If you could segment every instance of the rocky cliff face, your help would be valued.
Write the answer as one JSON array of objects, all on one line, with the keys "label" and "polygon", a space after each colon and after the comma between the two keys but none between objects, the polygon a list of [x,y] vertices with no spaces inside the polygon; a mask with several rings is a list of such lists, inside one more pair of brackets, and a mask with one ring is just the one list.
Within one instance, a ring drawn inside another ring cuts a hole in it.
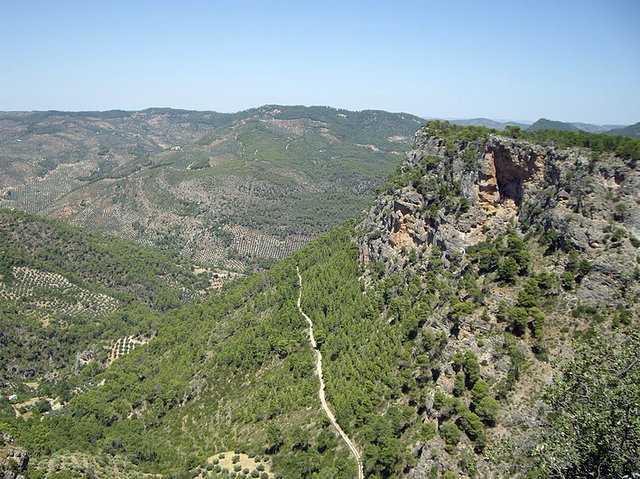
[{"label": "rocky cliff face", "polygon": [[606,301],[637,267],[635,240],[640,237],[640,175],[634,162],[611,154],[599,156],[585,149],[559,150],[492,134],[486,141],[461,142],[455,151],[448,150],[443,139],[433,137],[421,130],[407,160],[401,168],[400,181],[407,180],[409,184],[380,197],[360,227],[366,232],[360,244],[362,262],[383,261],[390,272],[403,264],[402,257],[408,248],[428,255],[435,249],[443,253],[444,262],[452,255],[462,255],[471,247],[485,241],[492,241],[511,228],[553,234],[564,247],[568,246],[593,262],[594,272],[581,283],[576,295],[584,301]]},{"label": "rocky cliff face", "polygon": [[[368,266],[364,277],[370,288],[384,281],[396,281],[400,290],[420,284],[420,294],[429,294],[431,313],[414,340],[413,355],[424,354],[434,386],[422,399],[425,424],[434,424],[439,434],[413,448],[420,457],[410,477],[439,477],[447,471],[463,477],[522,477],[527,469],[527,457],[535,456],[545,433],[546,406],[541,400],[541,392],[552,383],[562,361],[572,356],[576,340],[613,332],[621,324],[637,324],[639,299],[640,177],[637,164],[629,158],[577,148],[560,149],[493,134],[469,138],[440,136],[427,126],[417,133],[415,146],[358,228],[361,261]],[[474,386],[480,382],[492,403],[493,413],[488,415]],[[436,337],[447,338],[441,350],[434,350],[429,344]]]}]

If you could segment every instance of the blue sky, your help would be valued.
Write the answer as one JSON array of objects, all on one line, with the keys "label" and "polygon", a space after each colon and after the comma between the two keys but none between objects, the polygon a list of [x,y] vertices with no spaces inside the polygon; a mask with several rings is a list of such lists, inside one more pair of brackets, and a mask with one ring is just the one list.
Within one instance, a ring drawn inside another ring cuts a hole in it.
[{"label": "blue sky", "polygon": [[523,120],[545,117],[559,120],[626,124],[640,122],[640,0],[524,1],[348,1],[192,1],[133,0],[77,1],[1,0],[0,5],[0,110],[72,110],[141,109],[154,106],[223,111],[236,111],[265,104],[328,105],[350,109],[371,108],[414,113],[423,116],[461,118],[484,117]]}]

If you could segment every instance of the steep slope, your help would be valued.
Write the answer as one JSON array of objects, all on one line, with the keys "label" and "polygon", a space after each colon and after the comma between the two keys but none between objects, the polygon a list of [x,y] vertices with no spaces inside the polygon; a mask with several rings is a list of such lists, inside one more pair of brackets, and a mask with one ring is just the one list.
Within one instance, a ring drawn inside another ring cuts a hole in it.
[{"label": "steep slope", "polygon": [[619,128],[613,129],[608,131],[607,134],[612,135],[623,136],[638,139],[640,139],[640,122],[623,128]]},{"label": "steep slope", "polygon": [[[401,305],[411,304],[415,295],[405,293],[410,286],[430,289],[432,314],[421,317],[405,314],[406,307],[396,307],[398,322],[406,321],[417,339],[413,354],[422,354],[427,370],[425,376],[436,384],[424,404],[425,422],[435,422],[441,439],[426,443],[412,477],[429,477],[428,473],[451,471],[468,475],[512,477],[533,466],[527,457],[538,458],[539,476],[596,470],[637,471],[640,424],[634,421],[627,432],[613,427],[605,435],[578,422],[562,424],[579,432],[544,430],[547,409],[540,392],[553,381],[557,365],[573,355],[571,348],[604,338],[629,352],[634,350],[633,330],[638,326],[639,281],[637,254],[640,219],[634,206],[638,201],[638,157],[603,155],[579,148],[560,149],[494,135],[480,129],[460,129],[433,122],[419,133],[416,149],[391,181],[387,195],[379,199],[361,228],[367,233],[361,244],[362,260],[370,265],[370,282],[379,274],[398,284],[396,291]],[[609,373],[610,387],[625,390],[632,404],[640,399],[640,391],[631,379]],[[620,420],[625,408],[601,410],[606,402],[588,396],[581,399],[588,414],[607,414]],[[610,446],[590,444],[587,448],[602,448],[601,455],[574,448],[576,436],[616,438]],[[637,378],[640,371],[627,353],[625,366]],[[432,337],[445,336],[445,346],[434,350]],[[552,402],[561,418],[563,409]],[[545,442],[546,434],[559,442]]]},{"label": "steep slope", "polygon": [[55,218],[80,226],[101,229],[144,244],[176,249],[191,259],[236,269],[270,264],[362,210],[373,197],[374,190],[392,170],[398,158],[408,147],[421,121],[415,116],[377,111],[354,112],[323,107],[267,106],[233,114],[162,109],[152,109],[139,112],[76,112],[0,113],[0,164],[6,173],[0,180],[0,204]]},{"label": "steep slope", "polygon": [[[58,375],[61,368],[81,365],[103,354],[98,347],[121,337],[138,333],[142,325],[134,323],[135,308],[167,310],[206,296],[209,282],[205,276],[197,277],[189,268],[176,264],[176,260],[162,252],[101,234],[83,231],[77,228],[16,211],[0,210],[0,359],[3,380],[41,379],[43,375]],[[130,317],[118,315],[127,310]],[[144,336],[151,337],[150,330]]]},{"label": "steep slope", "polygon": [[322,365],[322,356],[315,337],[313,320],[305,313],[301,306],[302,292],[303,283],[299,268],[300,267],[296,267],[296,272],[298,277],[300,290],[298,296],[297,303],[297,307],[300,313],[309,324],[309,330],[308,332],[310,344],[314,351],[316,356],[316,373],[320,383],[320,387],[318,393],[319,399],[323,410],[331,423],[342,439],[347,445],[357,463],[358,475],[358,479],[363,479],[363,466],[360,453],[358,449],[337,422],[333,413],[326,400],[325,390],[324,375]]},{"label": "steep slope", "polygon": [[558,132],[552,137],[511,129],[508,133],[539,138],[538,142],[498,135],[485,129],[430,122],[418,133],[415,146],[364,218],[321,237],[264,273],[235,282],[206,302],[146,318],[158,325],[156,338],[114,362],[106,371],[87,371],[80,387],[60,411],[24,419],[5,414],[0,416],[31,454],[34,468],[42,471],[51,455],[82,451],[123,456],[146,472],[198,476],[211,465],[214,478],[232,475],[206,460],[225,450],[268,456],[272,472],[289,477],[355,477],[357,469],[348,449],[319,405],[315,352],[309,347],[308,324],[297,304],[312,321],[317,349],[321,352],[325,394],[343,431],[360,448],[365,477],[541,477],[586,476],[595,468],[609,475],[637,473],[640,445],[640,368],[636,359],[640,277],[637,264],[640,218],[637,211],[639,176],[637,143],[623,143],[630,153],[614,154],[620,143],[604,144],[598,153],[578,146],[586,139],[598,144],[601,136]]}]

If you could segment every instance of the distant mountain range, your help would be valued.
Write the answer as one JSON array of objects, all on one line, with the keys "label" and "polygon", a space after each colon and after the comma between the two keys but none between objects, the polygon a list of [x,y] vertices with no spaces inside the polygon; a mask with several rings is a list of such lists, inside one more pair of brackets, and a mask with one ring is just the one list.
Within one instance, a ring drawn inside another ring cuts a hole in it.
[{"label": "distant mountain range", "polygon": [[640,139],[640,122],[622,128],[618,128],[608,131],[607,134],[612,135],[625,136],[633,138]]},{"label": "distant mountain range", "polygon": [[271,105],[232,114],[155,108],[142,111],[72,112],[0,112],[0,205],[63,220],[72,224],[106,231],[137,242],[181,251],[185,257],[237,270],[271,264],[364,209],[412,142],[423,120],[412,115],[370,110],[357,112],[333,108]]},{"label": "distant mountain range", "polygon": [[640,138],[640,122],[630,126],[618,125],[598,125],[579,122],[565,122],[541,118],[532,124],[528,124],[523,122],[507,121],[501,121],[484,118],[476,118],[472,119],[465,119],[447,120],[451,123],[464,126],[473,126],[484,127],[499,130],[503,130],[509,126],[515,126],[532,131],[546,130],[579,131],[583,131],[591,133],[616,135],[619,136],[627,136],[633,138]]},{"label": "distant mountain range", "polygon": [[503,122],[489,119],[485,118],[475,118],[473,119],[451,120],[450,119],[450,123],[452,123],[463,126],[470,126],[483,127],[495,129],[500,130],[504,130],[508,126],[517,126],[524,129],[529,125],[525,123],[516,122],[512,121]]}]

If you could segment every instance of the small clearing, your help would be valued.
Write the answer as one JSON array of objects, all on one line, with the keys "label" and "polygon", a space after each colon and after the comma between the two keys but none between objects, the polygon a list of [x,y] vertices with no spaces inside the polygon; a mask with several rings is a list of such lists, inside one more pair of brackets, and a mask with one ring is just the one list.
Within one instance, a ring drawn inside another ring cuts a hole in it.
[{"label": "small clearing", "polygon": [[[207,464],[211,464],[215,466],[220,466],[221,469],[226,469],[230,472],[240,472],[248,468],[249,472],[245,477],[250,477],[251,472],[255,470],[261,474],[266,473],[270,479],[272,479],[276,476],[271,472],[271,464],[270,459],[266,456],[255,456],[252,458],[246,454],[240,453],[236,453],[232,451],[227,451],[210,456],[207,460]],[[264,466],[264,470],[259,470],[261,465]],[[239,471],[234,470],[239,465],[240,467]],[[236,460],[234,463],[234,457]]]}]

